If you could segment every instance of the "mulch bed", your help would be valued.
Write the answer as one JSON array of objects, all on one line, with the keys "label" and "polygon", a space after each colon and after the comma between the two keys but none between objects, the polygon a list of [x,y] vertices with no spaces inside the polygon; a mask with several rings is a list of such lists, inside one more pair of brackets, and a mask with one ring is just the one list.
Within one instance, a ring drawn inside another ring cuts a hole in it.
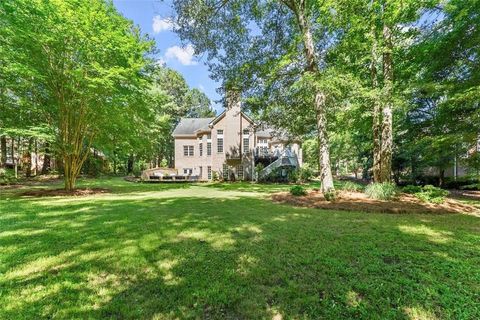
[{"label": "mulch bed", "polygon": [[31,190],[19,194],[22,196],[42,197],[57,196],[84,196],[98,194],[110,193],[110,189],[100,188],[79,188],[72,191],[67,191],[63,189],[47,189]]},{"label": "mulch bed", "polygon": [[438,204],[426,203],[409,194],[401,194],[396,199],[388,201],[378,200],[368,198],[365,194],[358,192],[340,192],[336,200],[331,202],[325,200],[322,193],[318,191],[313,191],[305,196],[293,196],[287,192],[279,193],[272,195],[272,201],[279,203],[284,203],[296,206],[333,210],[373,212],[392,213],[435,213],[439,214],[452,213],[466,213],[480,216],[480,210],[474,206],[462,203],[448,197],[443,204]]}]

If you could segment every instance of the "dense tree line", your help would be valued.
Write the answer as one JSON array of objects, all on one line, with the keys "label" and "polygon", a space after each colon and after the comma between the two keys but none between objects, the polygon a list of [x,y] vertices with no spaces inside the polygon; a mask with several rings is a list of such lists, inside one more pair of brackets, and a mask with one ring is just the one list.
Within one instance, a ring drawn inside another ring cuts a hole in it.
[{"label": "dense tree line", "polygon": [[474,150],[480,131],[479,85],[480,81],[479,29],[480,4],[478,0],[421,1],[355,0],[326,1],[308,0],[240,0],[220,1],[174,0],[176,29],[181,38],[192,43],[198,53],[207,53],[213,77],[229,85],[233,84],[240,87],[253,114],[306,139],[305,144],[305,159],[317,162],[324,191],[333,188],[330,171],[363,169],[363,176],[378,182],[405,179],[415,180],[429,168],[438,168],[441,177],[446,168],[461,158],[478,168],[478,148]]},{"label": "dense tree line", "polygon": [[[142,33],[139,28],[121,15],[110,1],[94,0],[51,0],[45,1],[23,0],[8,0],[0,2],[0,93],[1,161],[4,166],[7,156],[7,137],[12,151],[25,150],[24,145],[28,145],[27,155],[40,146],[47,157],[53,152],[63,174],[66,190],[75,189],[76,179],[81,172],[95,165],[95,158],[100,154],[112,161],[114,173],[119,163],[124,163],[128,171],[140,162],[172,163],[171,129],[181,116],[199,116],[211,113],[210,102],[206,96],[198,90],[189,88],[180,74],[163,66],[157,65],[153,59],[154,42]],[[31,167],[27,160],[27,171]]]},{"label": "dense tree line", "polygon": [[[423,0],[419,1],[355,0],[324,1],[310,0],[231,0],[227,1],[173,0],[175,30],[183,40],[193,45],[197,53],[206,53],[212,77],[222,82],[223,88],[234,87],[242,91],[246,106],[253,116],[304,139],[305,160],[318,168],[324,192],[333,188],[332,174],[353,171],[378,182],[420,179],[428,169],[435,168],[442,184],[446,169],[463,161],[478,175],[480,168],[479,146],[480,132],[480,57],[480,0]],[[56,158],[65,177],[65,188],[72,189],[79,174],[95,167],[95,155],[104,154],[114,172],[121,168],[128,172],[143,165],[172,165],[173,145],[170,133],[181,116],[197,117],[213,115],[208,98],[197,89],[190,89],[179,73],[154,62],[155,43],[118,12],[109,0],[47,0],[9,0],[0,2],[0,162],[5,164],[8,152],[18,147],[28,156],[34,150]]]}]

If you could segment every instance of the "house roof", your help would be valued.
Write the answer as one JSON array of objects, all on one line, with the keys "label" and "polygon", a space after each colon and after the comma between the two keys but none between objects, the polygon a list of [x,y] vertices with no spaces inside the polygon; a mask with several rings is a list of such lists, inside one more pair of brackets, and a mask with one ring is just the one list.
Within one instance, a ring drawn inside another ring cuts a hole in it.
[{"label": "house roof", "polygon": [[[200,132],[206,131],[210,131],[209,125],[211,124],[213,125],[225,116],[226,110],[222,112],[222,113],[215,117],[203,118],[181,118],[180,122],[177,125],[172,134],[174,136],[190,136],[195,135]],[[242,116],[248,121],[253,124],[253,120],[245,114],[246,113],[241,112]]]},{"label": "house roof", "polygon": [[[214,124],[222,118],[226,114],[223,112],[216,117],[202,118],[182,118],[174,130],[172,134],[175,137],[189,137],[194,136],[201,132],[209,131],[211,130],[210,125]],[[256,136],[260,138],[271,138],[275,141],[289,141],[287,134],[284,132],[279,131],[267,126],[263,125],[256,130]],[[242,115],[249,121],[253,124],[253,120],[246,115],[242,111]]]},{"label": "house roof", "polygon": [[260,138],[271,138],[273,135],[272,129],[265,129],[261,130],[257,130],[256,132],[256,136]]},{"label": "house roof", "polygon": [[208,129],[208,124],[216,118],[211,117],[213,118],[182,118],[178,124],[177,125],[173,132],[173,136],[190,136],[195,134],[195,131],[199,130]]}]

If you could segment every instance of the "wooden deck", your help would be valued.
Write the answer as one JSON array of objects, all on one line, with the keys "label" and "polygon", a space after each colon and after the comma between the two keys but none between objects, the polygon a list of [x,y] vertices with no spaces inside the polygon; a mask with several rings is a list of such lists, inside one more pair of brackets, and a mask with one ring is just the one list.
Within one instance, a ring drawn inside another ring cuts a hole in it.
[{"label": "wooden deck", "polygon": [[148,179],[143,180],[144,182],[155,183],[179,183],[192,182],[196,182],[200,181],[200,177],[198,176],[183,176],[179,175],[171,176],[160,176],[152,175],[148,177]]}]

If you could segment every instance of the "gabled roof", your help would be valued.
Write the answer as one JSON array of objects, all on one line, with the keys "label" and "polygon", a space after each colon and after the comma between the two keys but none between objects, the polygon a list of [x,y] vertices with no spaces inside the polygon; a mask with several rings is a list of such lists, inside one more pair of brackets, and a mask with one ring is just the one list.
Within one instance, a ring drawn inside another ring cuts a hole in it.
[{"label": "gabled roof", "polygon": [[[225,115],[227,110],[224,110],[224,111],[214,118],[211,123],[213,125],[220,121]],[[252,120],[247,114],[245,114],[242,110],[241,113],[240,111],[242,117],[243,116],[246,120],[252,124],[254,124],[253,118]]]},{"label": "gabled roof", "polygon": [[175,128],[172,134],[174,136],[188,136],[195,135],[195,131],[199,130],[208,129],[208,125],[216,118],[182,118]]},{"label": "gabled roof", "polygon": [[[193,136],[200,132],[206,131],[210,131],[210,126],[215,124],[219,121],[225,116],[226,110],[222,112],[222,113],[215,117],[205,118],[182,118],[175,128],[172,134],[174,137],[187,136]],[[248,116],[245,113],[241,112],[241,115],[248,121],[253,124],[253,120]]]}]

